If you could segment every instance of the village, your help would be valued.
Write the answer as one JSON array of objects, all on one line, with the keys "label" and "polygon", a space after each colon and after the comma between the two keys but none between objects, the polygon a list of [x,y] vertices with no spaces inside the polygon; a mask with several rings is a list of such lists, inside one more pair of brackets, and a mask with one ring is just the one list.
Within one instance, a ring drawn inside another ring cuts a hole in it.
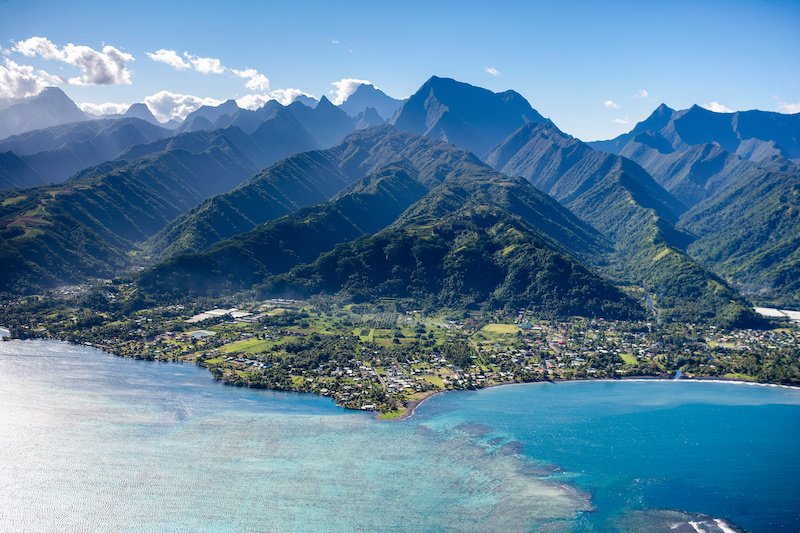
[{"label": "village", "polygon": [[800,385],[800,326],[789,317],[775,317],[772,329],[727,331],[714,326],[686,324],[657,325],[653,322],[620,322],[592,319],[548,320],[521,309],[512,312],[447,310],[431,313],[410,307],[410,302],[390,300],[368,305],[325,300],[305,301],[286,299],[253,300],[244,298],[233,306],[212,302],[149,307],[130,313],[115,313],[114,302],[118,294],[110,291],[100,299],[79,292],[60,295],[61,305],[54,305],[52,300],[30,299],[0,308],[0,316],[17,337],[53,338],[91,345],[120,356],[151,360],[188,362],[207,368],[215,379],[230,385],[314,393],[331,397],[342,407],[379,412],[382,418],[406,417],[420,401],[440,391],[483,388],[507,383],[609,378],[712,378]]}]

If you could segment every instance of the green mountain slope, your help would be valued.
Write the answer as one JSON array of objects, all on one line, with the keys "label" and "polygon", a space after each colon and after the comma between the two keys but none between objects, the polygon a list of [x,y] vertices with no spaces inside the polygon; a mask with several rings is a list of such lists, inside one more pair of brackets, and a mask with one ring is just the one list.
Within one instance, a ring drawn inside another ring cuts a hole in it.
[{"label": "green mountain slope", "polygon": [[156,257],[167,257],[181,253],[202,250],[222,239],[246,232],[258,224],[280,217],[296,210],[328,199],[346,186],[350,181],[348,176],[341,172],[335,159],[324,152],[315,151],[302,153],[280,162],[263,171],[237,188],[209,199],[164,227],[146,247]]},{"label": "green mountain slope", "polygon": [[136,243],[150,237],[167,222],[205,198],[235,185],[253,170],[227,151],[216,147],[199,154],[175,151],[145,158],[129,164],[109,164],[64,184],[7,194],[8,198],[23,197],[0,210],[0,229],[4,238],[0,243],[0,257],[9,258],[0,271],[0,292],[24,292],[65,282],[75,282],[87,277],[111,276],[120,268],[128,264],[128,253]]},{"label": "green mountain slope", "polygon": [[383,126],[356,132],[348,136],[340,145],[324,151],[308,152],[284,160],[258,174],[234,190],[210,199],[166,227],[149,243],[148,248],[155,258],[162,259],[183,253],[200,251],[223,239],[248,231],[258,225],[294,211],[329,199],[353,182],[365,176],[368,172],[399,160],[406,160],[426,179],[437,180],[462,159],[477,160],[472,155],[431,139],[424,139]]},{"label": "green mountain slope", "polygon": [[797,305],[799,298],[797,277],[797,236],[800,231],[797,218],[796,182],[800,169],[790,158],[800,157],[800,116],[758,111],[734,113],[716,113],[696,107],[677,112],[661,105],[654,113],[630,132],[611,141],[590,144],[600,148],[609,149],[635,160],[645,168],[667,189],[692,209],[680,218],[680,226],[698,238],[688,249],[689,253],[747,295],[758,301],[788,306]]},{"label": "green mountain slope", "polygon": [[693,146],[685,151],[670,151],[662,152],[655,139],[650,133],[643,133],[631,140],[621,151],[620,155],[635,161],[651,174],[655,180],[674,196],[690,207],[707,198],[711,197],[739,178],[743,174],[756,167],[754,163],[744,160],[714,144],[709,143]]},{"label": "green mountain slope", "polygon": [[[570,255],[557,251],[551,238],[536,228],[535,223],[495,205],[491,200],[503,196],[502,189],[506,187],[531,187],[526,184],[489,171],[484,174],[451,178],[413,207],[393,225],[375,234],[340,245],[310,264],[296,267],[287,274],[270,278],[262,289],[265,295],[306,295],[318,293],[344,293],[358,300],[392,297],[412,298],[422,305],[433,307],[527,307],[551,316],[581,315],[626,318],[642,316],[643,310],[616,288],[581,265]],[[452,201],[470,189],[465,202]]]},{"label": "green mountain slope", "polygon": [[264,165],[312,146],[314,141],[289,113],[277,114],[249,135],[235,127],[207,132],[194,132],[132,148],[125,153],[128,158],[107,162],[79,173],[66,183],[30,190],[8,192],[5,197],[17,199],[0,207],[0,229],[7,238],[2,243],[2,253],[13,259],[0,267],[0,292],[27,292],[48,286],[79,281],[87,277],[110,276],[132,263],[129,253],[143,241],[151,237],[166,224],[210,197],[232,189]]},{"label": "green mountain slope", "polygon": [[755,169],[712,198],[697,205],[682,217],[681,225],[700,237],[688,248],[692,254],[721,274],[744,293],[764,302],[790,308],[800,306],[800,172],[781,173]]},{"label": "green mountain slope", "polygon": [[[336,245],[377,231],[387,226],[414,204],[404,215],[404,223],[452,214],[467,203],[479,201],[500,208],[510,216],[520,216],[534,224],[552,247],[576,253],[598,253],[609,249],[608,243],[559,204],[523,180],[507,178],[494,171],[468,153],[438,141],[419,138],[387,127],[350,141],[345,152],[349,161],[366,140],[378,143],[371,145],[370,160],[381,160],[406,152],[412,159],[403,158],[357,181],[332,200],[256,227],[250,231],[222,241],[200,253],[180,255],[169,259],[143,275],[140,285],[150,293],[178,295],[195,292],[207,292],[248,287],[298,264],[312,261]],[[285,176],[288,172],[281,170],[278,175]],[[434,192],[425,196],[431,188]]]},{"label": "green mountain slope", "polygon": [[361,180],[335,199],[258,226],[250,231],[219,242],[203,252],[178,255],[143,273],[139,283],[142,290],[160,297],[178,297],[188,294],[216,293],[246,288],[263,281],[268,276],[285,272],[297,264],[313,261],[322,253],[331,249],[336,245],[376,231],[392,223],[403,211],[426,193],[428,189],[416,179],[417,171],[408,165],[389,165]]},{"label": "green mountain slope", "polygon": [[714,320],[727,323],[741,323],[755,319],[746,302],[722,280],[692,259],[685,251],[693,236],[674,228],[685,207],[657,184],[647,172],[633,162],[621,157],[594,151],[583,143],[562,133],[550,124],[525,126],[488,153],[486,160],[504,173],[525,177],[560,201],[583,220],[615,242],[615,252],[599,258],[603,271],[620,282],[642,286],[653,298],[661,320]]}]

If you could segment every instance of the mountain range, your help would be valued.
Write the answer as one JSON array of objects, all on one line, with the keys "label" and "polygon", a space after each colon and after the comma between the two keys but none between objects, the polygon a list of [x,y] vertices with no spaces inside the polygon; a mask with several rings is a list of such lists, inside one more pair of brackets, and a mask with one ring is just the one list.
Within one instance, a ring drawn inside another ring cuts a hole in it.
[{"label": "mountain range", "polygon": [[696,237],[687,251],[747,295],[780,305],[796,306],[800,301],[797,289],[799,264],[797,251],[798,235],[797,198],[800,150],[800,114],[790,115],[757,111],[717,113],[695,106],[687,110],[675,111],[662,104],[645,120],[635,126],[631,132],[608,141],[589,143],[594,148],[614,152],[639,163],[668,191],[687,206],[688,211],[682,215],[678,225]]},{"label": "mountain range", "polygon": [[359,85],[356,89],[339,107],[352,117],[356,117],[371,107],[384,122],[391,119],[394,115],[404,104],[404,100],[399,100],[389,96],[379,89],[370,84],[365,83]]},{"label": "mountain range", "polygon": [[[248,289],[269,297],[338,294],[357,301],[382,297],[410,298],[427,307],[527,307],[548,316],[581,316],[712,322],[737,325],[758,323],[751,303],[800,304],[800,164],[800,116],[757,111],[718,114],[696,106],[679,112],[662,105],[629,133],[608,141],[585,143],[564,133],[514,91],[496,93],[446,78],[432,77],[404,102],[364,83],[339,107],[323,96],[319,101],[297,101],[287,106],[271,101],[258,110],[241,109],[233,100],[195,110],[175,129],[158,125],[145,105],[132,106],[123,116],[93,120],[64,113],[24,112],[40,105],[33,100],[9,108],[8,131],[41,122],[41,128],[0,140],[0,187],[11,189],[0,195],[1,258],[0,292],[18,294],[97,277],[114,277],[143,267],[136,278],[144,301],[176,300]],[[37,99],[63,103],[63,98],[49,89]]]},{"label": "mountain range", "polygon": [[82,121],[88,118],[68,96],[56,87],[48,87],[37,95],[0,110],[0,139],[25,132],[57,125]]},{"label": "mountain range", "polygon": [[[35,177],[26,177],[16,176],[15,180],[0,181],[0,189],[16,187],[26,187],[61,182],[78,172],[95,165],[112,159],[131,147],[171,136],[171,131],[141,119],[128,117],[119,119],[99,119],[59,125],[37,130],[6,138],[0,142],[0,153],[10,153],[17,157],[28,167]],[[0,161],[0,172],[15,176],[13,172]]]},{"label": "mountain range", "polygon": [[390,122],[399,129],[443,140],[482,156],[505,137],[527,123],[540,123],[546,120],[520,95],[513,91],[497,93],[450,79],[433,77],[425,83],[408,100]]}]

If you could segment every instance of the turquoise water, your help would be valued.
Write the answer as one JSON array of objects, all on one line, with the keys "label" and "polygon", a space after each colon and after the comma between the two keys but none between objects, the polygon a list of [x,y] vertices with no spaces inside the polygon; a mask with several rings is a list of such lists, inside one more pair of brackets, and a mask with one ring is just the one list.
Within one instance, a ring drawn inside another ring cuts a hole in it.
[{"label": "turquoise water", "polygon": [[0,530],[163,531],[195,530],[256,531],[489,531],[618,531],[622,530],[721,531],[732,526],[757,531],[800,531],[800,390],[727,384],[676,382],[598,382],[525,385],[439,395],[424,403],[409,420],[391,423],[376,422],[369,414],[344,411],[326,398],[226,387],[212,381],[206,371],[192,366],[141,362],[113,357],[90,348],[51,342],[0,342]]}]

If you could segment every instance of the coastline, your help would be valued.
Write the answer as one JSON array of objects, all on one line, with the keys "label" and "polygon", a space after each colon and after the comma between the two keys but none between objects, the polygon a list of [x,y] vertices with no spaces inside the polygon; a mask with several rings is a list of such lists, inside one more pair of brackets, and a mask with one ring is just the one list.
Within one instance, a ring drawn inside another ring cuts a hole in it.
[{"label": "coastline", "polygon": [[[347,413],[340,409],[336,409],[324,423],[324,427],[331,428],[334,432],[339,431],[341,435],[347,435],[340,428],[357,428],[363,432],[377,431],[377,435],[395,438],[399,435],[408,435],[413,439],[419,425],[426,427],[433,423],[432,430],[442,430],[444,434],[451,435],[448,430],[453,428],[455,423],[463,422],[462,416],[468,421],[482,422],[491,428],[490,435],[484,440],[480,432],[473,433],[470,427],[463,428],[464,433],[454,435],[464,440],[457,441],[480,447],[483,443],[487,444],[487,458],[495,454],[502,460],[501,465],[517,467],[513,470],[502,470],[512,472],[515,476],[517,472],[536,477],[540,475],[547,477],[554,474],[548,481],[552,481],[557,485],[562,483],[567,487],[589,493],[587,489],[591,484],[569,483],[569,476],[559,477],[560,471],[556,469],[552,470],[535,470],[542,463],[546,463],[544,454],[532,447],[518,448],[518,441],[523,439],[514,439],[519,435],[514,431],[510,431],[506,425],[495,418],[491,413],[484,410],[486,406],[493,406],[503,414],[502,405],[508,405],[513,411],[525,413],[529,408],[523,403],[504,403],[507,394],[520,398],[544,398],[549,396],[552,400],[558,402],[564,397],[584,397],[584,401],[591,406],[593,394],[605,395],[605,391],[613,395],[620,394],[622,398],[629,394],[642,398],[648,398],[651,391],[668,401],[677,393],[708,398],[714,403],[714,398],[718,395],[735,398],[739,395],[746,397],[753,395],[760,397],[759,391],[755,389],[744,390],[736,387],[695,387],[659,385],[630,385],[626,387],[624,384],[610,385],[577,385],[570,387],[566,383],[575,382],[602,381],[600,380],[564,380],[565,384],[562,388],[544,385],[545,381],[537,382],[544,384],[539,388],[502,389],[494,393],[446,397],[428,406],[428,411],[420,410],[418,417],[405,424],[396,426],[384,426],[390,433],[380,432],[380,426],[373,421],[371,416],[365,413],[358,417],[347,416],[353,413]],[[82,348],[81,345],[53,343],[49,346],[42,344],[37,345],[39,341],[34,341],[35,343],[21,351],[19,347],[13,347],[8,351],[12,353],[28,353],[34,361],[20,362],[31,368],[36,367],[41,363],[36,363],[35,358],[38,354],[47,354],[63,358],[59,353],[71,356],[73,361],[80,361],[85,358],[97,362],[93,364],[102,369],[109,363],[102,363],[110,354],[103,351],[92,349],[87,350],[81,349],[75,350],[70,354],[70,349],[75,347]],[[121,372],[131,377],[134,383],[139,369],[152,380],[163,379],[166,384],[173,383],[178,386],[176,390],[180,389],[181,381],[176,382],[171,378],[176,369],[170,370],[171,365],[164,365],[164,369],[150,365],[140,365],[145,361],[130,361],[137,362],[137,366],[115,364],[113,368],[120,369],[115,372]],[[204,376],[205,372],[199,372],[194,367],[187,367],[193,371],[189,375],[198,377],[200,383],[219,391],[217,384],[211,382]],[[796,398],[796,393],[786,393],[773,389],[770,393],[769,389],[765,389],[764,394],[770,398],[776,398],[779,402],[781,396],[790,399]],[[600,499],[600,491],[592,491],[591,496],[597,499],[591,500],[599,509],[598,514],[604,513],[606,508],[597,503]],[[525,385],[529,383],[497,383],[487,388],[515,385]],[[246,403],[236,405],[236,410],[244,410],[245,413],[253,408]],[[728,524],[733,523],[735,516],[721,513],[716,516],[724,516]],[[516,417],[522,428],[535,427],[525,423],[525,418]],[[292,395],[280,401],[293,403],[299,400]],[[547,403],[540,403],[541,408],[538,412],[546,414],[548,410]],[[437,394],[431,394],[425,398],[422,398],[415,408]],[[551,457],[550,465],[557,466],[563,464]],[[663,379],[654,379],[639,379],[639,381],[672,381]],[[57,370],[59,366],[52,366],[46,361],[42,361],[52,370]],[[6,365],[11,369],[11,365],[20,364],[14,361],[6,361]],[[213,393],[224,399],[226,391]],[[681,507],[676,505],[675,508],[696,510],[688,506]],[[512,459],[503,459],[504,456],[515,454]],[[193,431],[198,427],[191,425],[186,427]],[[175,423],[181,424],[182,418],[176,418]],[[491,443],[489,438],[502,437]],[[316,441],[323,445],[329,441],[323,440]],[[285,427],[296,428],[293,422]],[[51,382],[56,387],[60,387],[59,382]],[[689,432],[694,429],[690,426],[685,428]],[[621,381],[623,380],[605,379],[604,381]],[[282,411],[283,407],[277,404],[276,408]],[[237,391],[229,391],[234,395],[238,396]],[[446,421],[444,425],[439,425],[439,421]],[[364,440],[367,444],[375,441],[369,440]],[[577,469],[565,471],[569,474]],[[552,424],[559,424],[557,418]],[[355,421],[346,422],[354,417]],[[514,443],[506,448],[505,444]],[[110,358],[109,362],[113,364],[114,360]],[[307,418],[313,421],[313,415]],[[265,425],[268,431],[271,426]],[[681,419],[673,419],[679,423]],[[706,511],[705,507],[698,510]],[[708,407],[703,409],[708,413]],[[430,442],[440,442],[438,439]],[[41,383],[48,383],[46,379]],[[502,420],[511,420],[510,417]],[[588,408],[595,410],[594,406]]]},{"label": "coastline", "polygon": [[[709,376],[705,377],[684,377],[677,379],[671,378],[644,376],[621,376],[617,378],[556,379],[541,381],[495,383],[474,389],[450,389],[437,391],[421,399],[409,401],[402,414],[396,417],[386,418],[381,418],[382,412],[378,411],[371,411],[373,418],[380,422],[399,422],[413,417],[419,407],[432,398],[441,394],[454,392],[477,391],[500,387],[539,384],[547,383],[554,384],[563,383],[632,381],[645,382],[649,381],[668,382],[690,382],[744,385],[787,389],[800,391],[800,386],[772,383],[748,381]],[[57,339],[32,338],[28,339],[15,339],[5,338],[4,341],[26,341],[62,342],[77,346],[86,346],[114,357],[129,358],[112,352],[88,342],[78,343]],[[306,394],[312,394],[317,396],[329,398],[335,401],[333,397],[311,391],[282,391]],[[335,404],[346,411],[363,412],[363,410],[350,408]],[[171,362],[182,364],[189,362],[176,360]],[[223,385],[231,385],[225,382],[219,382]],[[280,390],[264,388],[264,390]]]},{"label": "coastline", "polygon": [[394,422],[404,420],[412,417],[420,406],[433,397],[446,393],[487,390],[493,388],[512,386],[531,385],[548,383],[552,384],[590,382],[616,382],[623,381],[646,382],[688,382],[745,385],[775,388],[781,388],[800,391],[800,386],[729,379],[714,377],[704,377],[675,379],[643,376],[633,376],[629,377],[609,378],[595,378],[560,380],[561,379],[542,381],[498,383],[475,389],[453,389],[438,391],[418,401],[410,402],[406,413],[395,419],[380,421]]}]

